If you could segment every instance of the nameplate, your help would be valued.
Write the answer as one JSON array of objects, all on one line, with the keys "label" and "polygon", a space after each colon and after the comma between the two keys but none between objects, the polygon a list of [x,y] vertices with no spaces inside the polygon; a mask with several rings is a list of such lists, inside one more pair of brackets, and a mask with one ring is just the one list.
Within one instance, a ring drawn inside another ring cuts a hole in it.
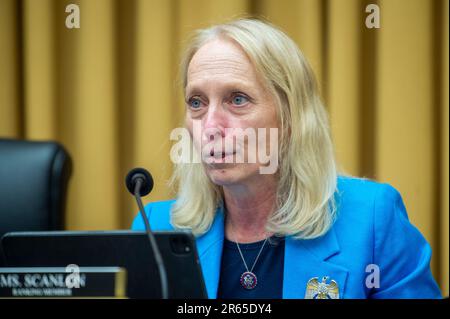
[{"label": "nameplate", "polygon": [[0,268],[0,298],[109,298],[126,298],[126,281],[127,277],[125,268],[115,267],[79,267],[76,265],[69,265],[66,267],[41,267],[19,268]]}]

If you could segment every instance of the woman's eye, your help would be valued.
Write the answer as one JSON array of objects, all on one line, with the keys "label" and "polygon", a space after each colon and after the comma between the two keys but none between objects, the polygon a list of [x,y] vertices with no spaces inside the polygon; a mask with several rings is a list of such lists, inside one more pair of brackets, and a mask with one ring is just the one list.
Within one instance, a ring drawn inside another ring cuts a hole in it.
[{"label": "woman's eye", "polygon": [[238,106],[246,104],[249,100],[248,98],[242,95],[237,95],[232,98],[232,102],[234,105],[238,105]]},{"label": "woman's eye", "polygon": [[197,109],[201,107],[201,101],[197,98],[191,98],[188,102],[189,106],[194,109]]}]

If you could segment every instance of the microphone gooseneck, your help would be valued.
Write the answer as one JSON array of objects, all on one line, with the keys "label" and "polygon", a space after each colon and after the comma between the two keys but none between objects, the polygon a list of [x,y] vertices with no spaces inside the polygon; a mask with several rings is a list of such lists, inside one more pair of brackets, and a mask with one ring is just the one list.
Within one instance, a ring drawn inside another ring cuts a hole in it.
[{"label": "microphone gooseneck", "polygon": [[144,222],[146,233],[148,237],[155,259],[157,265],[160,278],[162,297],[162,299],[168,299],[168,285],[166,269],[160,252],[150,226],[148,218],[145,212],[141,197],[150,193],[153,187],[153,180],[149,172],[142,168],[135,168],[129,172],[126,178],[126,185],[130,193],[134,194],[142,218]]}]

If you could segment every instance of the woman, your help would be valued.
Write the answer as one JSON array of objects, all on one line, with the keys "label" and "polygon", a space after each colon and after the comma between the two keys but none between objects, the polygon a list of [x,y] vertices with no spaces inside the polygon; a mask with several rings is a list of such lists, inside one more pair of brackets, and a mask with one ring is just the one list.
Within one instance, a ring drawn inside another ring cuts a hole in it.
[{"label": "woman", "polygon": [[[178,185],[177,200],[149,204],[146,208],[153,230],[190,229],[197,237],[197,247],[209,298],[440,298],[440,292],[430,272],[431,248],[417,229],[409,223],[400,195],[393,187],[368,180],[338,176],[326,112],[321,102],[312,69],[292,40],[272,25],[256,20],[242,19],[196,32],[186,52],[182,65],[183,86],[186,100],[186,125],[201,163],[178,163],[172,180]],[[273,148],[275,142],[276,152],[264,160],[258,155],[249,160],[252,154]],[[132,229],[144,229],[142,219],[137,216]],[[275,162],[276,170],[262,172]],[[236,136],[246,130],[244,138]]]}]

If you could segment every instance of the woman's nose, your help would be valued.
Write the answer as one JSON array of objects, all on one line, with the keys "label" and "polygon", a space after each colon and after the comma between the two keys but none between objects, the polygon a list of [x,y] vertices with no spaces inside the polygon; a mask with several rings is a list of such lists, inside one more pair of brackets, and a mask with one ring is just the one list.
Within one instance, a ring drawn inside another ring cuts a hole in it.
[{"label": "woman's nose", "polygon": [[206,113],[203,119],[203,138],[205,142],[211,141],[219,137],[224,137],[226,124],[227,120],[226,119],[226,115],[224,111],[220,105],[216,103],[216,104],[212,105],[210,104]]}]

